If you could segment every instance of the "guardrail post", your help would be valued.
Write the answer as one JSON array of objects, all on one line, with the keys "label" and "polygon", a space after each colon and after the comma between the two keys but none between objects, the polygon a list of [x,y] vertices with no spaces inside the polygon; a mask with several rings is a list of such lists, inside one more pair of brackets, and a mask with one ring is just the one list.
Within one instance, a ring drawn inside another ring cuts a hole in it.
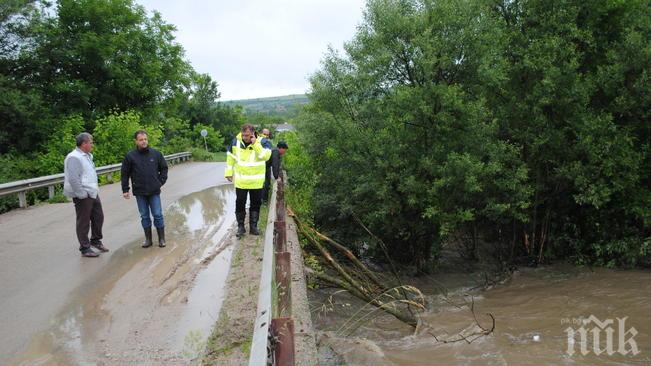
[{"label": "guardrail post", "polygon": [[112,183],[113,183],[113,173],[111,172],[106,175],[107,181],[107,182]]},{"label": "guardrail post", "polygon": [[53,186],[48,186],[48,193],[49,199],[53,199],[54,197],[55,191],[55,187]]},{"label": "guardrail post", "polygon": [[26,208],[27,207],[26,192],[23,191],[18,193],[19,199],[19,207],[24,208]]}]

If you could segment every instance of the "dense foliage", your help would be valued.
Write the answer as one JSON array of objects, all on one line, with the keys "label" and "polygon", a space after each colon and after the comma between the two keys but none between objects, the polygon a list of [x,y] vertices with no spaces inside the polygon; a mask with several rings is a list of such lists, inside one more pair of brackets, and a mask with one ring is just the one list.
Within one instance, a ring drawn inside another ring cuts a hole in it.
[{"label": "dense foliage", "polygon": [[[167,153],[205,147],[200,131],[205,128],[208,132],[206,144],[211,151],[223,151],[225,141],[237,131],[245,119],[241,108],[223,105],[216,102],[220,96],[217,83],[208,75],[197,73],[184,58],[184,50],[174,39],[175,26],[165,22],[157,12],[149,14],[132,0],[60,0],[53,3],[40,0],[9,0],[0,3],[0,161],[5,162],[0,170],[0,182],[62,172],[63,157],[74,147],[74,136],[86,130],[96,137],[95,157],[98,165],[118,163],[127,151],[133,147],[133,132],[142,127],[149,132],[152,145]],[[0,212],[17,205],[16,197],[0,199]]]},{"label": "dense foliage", "polygon": [[312,79],[311,104],[299,118],[300,145],[315,163],[308,164],[313,181],[303,178],[314,192],[310,205],[315,224],[351,242],[372,242],[361,228],[361,222],[388,245],[394,258],[426,270],[445,245],[455,246],[470,259],[490,255],[504,263],[516,259],[572,258],[576,261],[614,265],[634,265],[651,251],[651,119],[651,68],[651,2],[644,0],[577,1],[509,0],[370,0],[355,38],[346,44],[344,56],[330,50]]}]

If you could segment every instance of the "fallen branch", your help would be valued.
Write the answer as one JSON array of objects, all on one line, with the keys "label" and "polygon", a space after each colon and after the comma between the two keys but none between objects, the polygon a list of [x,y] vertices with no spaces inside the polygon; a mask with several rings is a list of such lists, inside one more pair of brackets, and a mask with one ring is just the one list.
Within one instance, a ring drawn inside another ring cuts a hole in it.
[{"label": "fallen branch", "polygon": [[376,298],[372,298],[365,294],[358,291],[347,282],[328,275],[324,273],[317,272],[306,266],[305,271],[307,275],[333,284],[341,288],[346,290],[353,295],[383,310],[397,318],[399,320],[415,328],[418,323],[416,319],[400,312],[395,308],[391,307],[388,303],[383,303]]}]

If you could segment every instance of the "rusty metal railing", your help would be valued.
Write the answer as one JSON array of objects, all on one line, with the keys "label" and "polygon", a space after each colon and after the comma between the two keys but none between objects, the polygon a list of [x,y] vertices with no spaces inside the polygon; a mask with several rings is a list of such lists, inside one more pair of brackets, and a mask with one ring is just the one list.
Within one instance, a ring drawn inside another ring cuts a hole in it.
[{"label": "rusty metal railing", "polygon": [[294,365],[294,322],[291,316],[291,281],[290,254],[287,250],[286,239],[286,212],[284,196],[284,173],[280,179],[274,183],[269,209],[268,219],[264,241],[264,251],[258,303],[258,308],[249,360],[249,366],[257,366],[276,365],[281,366]]}]

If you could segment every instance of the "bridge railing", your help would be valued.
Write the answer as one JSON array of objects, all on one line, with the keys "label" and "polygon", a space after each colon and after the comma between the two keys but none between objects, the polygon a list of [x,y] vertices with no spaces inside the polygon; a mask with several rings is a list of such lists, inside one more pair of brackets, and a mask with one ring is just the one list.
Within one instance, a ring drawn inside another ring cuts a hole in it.
[{"label": "bridge railing", "polygon": [[[48,187],[49,198],[54,198],[55,186],[63,184],[64,180],[64,173],[22,180],[0,184],[0,197],[12,194],[18,194],[19,200],[19,206],[22,208],[27,207],[26,193],[31,190]],[[113,173],[121,170],[121,164],[114,164],[96,168],[97,176],[106,175],[109,182],[112,182],[112,177]],[[165,156],[166,161],[171,164],[188,160],[192,157],[192,152],[179,152],[181,153],[170,154]]]},{"label": "bridge railing", "polygon": [[292,317],[291,301],[290,254],[287,250],[286,235],[286,210],[284,196],[284,186],[285,176],[283,172],[280,180],[274,182],[269,208],[268,219],[265,233],[263,261],[256,318],[248,366],[265,366],[270,364],[276,366],[291,366],[295,364],[294,334],[294,321]]}]

